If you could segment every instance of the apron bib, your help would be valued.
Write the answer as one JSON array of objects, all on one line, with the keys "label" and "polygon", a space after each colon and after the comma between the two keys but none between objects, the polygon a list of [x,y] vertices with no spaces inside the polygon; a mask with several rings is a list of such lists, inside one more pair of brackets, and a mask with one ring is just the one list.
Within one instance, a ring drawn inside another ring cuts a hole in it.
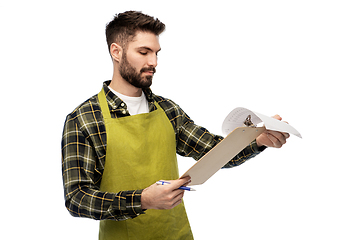
[{"label": "apron bib", "polygon": [[[101,183],[100,190],[114,193],[127,190],[144,189],[159,180],[171,180],[178,179],[179,177],[176,155],[176,147],[174,130],[169,120],[164,112],[158,104],[156,105],[158,109],[152,112],[119,118],[111,118],[104,91],[103,89],[98,95],[99,100],[105,123],[107,138],[106,161]],[[150,209],[136,218],[123,221],[104,220],[100,221],[99,240],[112,240],[117,239],[124,240],[135,239],[139,240],[154,239],[188,240],[193,239],[191,230],[183,203],[169,210],[160,210]]]}]

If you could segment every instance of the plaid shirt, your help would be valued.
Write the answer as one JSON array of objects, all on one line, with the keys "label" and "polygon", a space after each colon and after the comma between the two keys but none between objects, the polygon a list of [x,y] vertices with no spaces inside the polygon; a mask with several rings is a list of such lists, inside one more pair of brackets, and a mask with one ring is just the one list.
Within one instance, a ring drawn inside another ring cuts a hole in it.
[{"label": "plaid shirt", "polygon": [[[103,192],[99,190],[105,164],[106,150],[106,132],[103,118],[97,96],[97,94],[83,103],[67,116],[64,127],[62,142],[62,165],[65,199],[65,206],[72,215],[78,217],[86,217],[99,220],[110,219],[118,221],[136,217],[145,212],[141,208],[141,197],[142,189],[123,191],[117,193]],[[154,100],[162,107],[170,121],[175,131],[176,147],[176,153],[182,156],[193,157],[196,161],[200,158],[224,138],[220,136],[214,135],[210,133],[204,128],[196,125],[180,107],[172,101],[153,94],[150,89],[143,90],[149,103],[149,112],[156,110]],[[112,93],[108,87],[109,81],[103,85],[106,96],[112,117],[117,118],[129,116],[126,105],[122,100]],[[250,158],[254,157],[260,152],[254,140],[253,142],[223,167],[232,167],[240,165]]]}]

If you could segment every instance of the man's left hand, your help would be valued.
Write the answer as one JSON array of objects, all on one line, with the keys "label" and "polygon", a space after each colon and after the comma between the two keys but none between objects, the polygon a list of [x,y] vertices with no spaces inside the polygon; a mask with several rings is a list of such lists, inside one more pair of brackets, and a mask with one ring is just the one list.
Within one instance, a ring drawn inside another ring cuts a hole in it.
[{"label": "man's left hand", "polygon": [[[256,142],[258,147],[264,146],[269,147],[281,148],[286,142],[286,139],[290,137],[291,136],[287,133],[279,132],[278,131],[266,130],[266,131],[257,137]],[[276,115],[272,117],[278,120],[282,120],[282,118],[278,115]]]}]

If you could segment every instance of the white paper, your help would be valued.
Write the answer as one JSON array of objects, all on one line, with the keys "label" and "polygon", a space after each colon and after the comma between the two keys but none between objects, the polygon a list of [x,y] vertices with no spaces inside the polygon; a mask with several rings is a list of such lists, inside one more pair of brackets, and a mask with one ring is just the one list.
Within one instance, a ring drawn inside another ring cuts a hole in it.
[{"label": "white paper", "polygon": [[286,123],[259,113],[250,110],[245,108],[240,107],[234,109],[228,114],[223,123],[222,128],[223,134],[227,135],[231,132],[236,128],[242,126],[248,115],[251,115],[251,120],[253,124],[257,125],[263,122],[267,130],[272,130],[292,134],[300,138],[302,138],[301,134],[293,127]]}]

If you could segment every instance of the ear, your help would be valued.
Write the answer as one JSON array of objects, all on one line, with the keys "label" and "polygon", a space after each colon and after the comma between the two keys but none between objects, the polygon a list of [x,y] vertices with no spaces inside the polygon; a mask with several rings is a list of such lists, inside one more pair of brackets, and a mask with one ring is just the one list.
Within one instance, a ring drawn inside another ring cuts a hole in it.
[{"label": "ear", "polygon": [[116,43],[112,43],[110,47],[110,53],[112,57],[113,61],[119,62],[122,56],[123,50],[123,48],[119,45]]}]

